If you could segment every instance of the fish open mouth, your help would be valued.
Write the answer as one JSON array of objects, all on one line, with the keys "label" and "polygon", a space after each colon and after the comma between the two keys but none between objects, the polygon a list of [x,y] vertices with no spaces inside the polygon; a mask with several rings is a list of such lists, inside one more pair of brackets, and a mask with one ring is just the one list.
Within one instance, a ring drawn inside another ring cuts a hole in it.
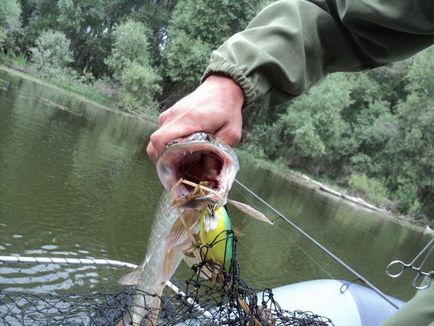
[{"label": "fish open mouth", "polygon": [[189,137],[186,140],[169,144],[157,163],[157,171],[161,181],[166,190],[171,191],[176,200],[189,195],[195,190],[195,185],[199,184],[211,190],[208,194],[213,200],[218,201],[225,200],[226,195],[238,170],[238,162],[234,153],[230,148],[226,148],[215,142],[210,141],[209,135],[200,139],[194,138],[192,141]]},{"label": "fish open mouth", "polygon": [[[175,163],[175,171],[177,179],[185,179],[194,183],[200,183],[214,190],[219,190],[220,181],[219,177],[222,171],[224,160],[219,156],[216,153],[204,151],[198,151],[191,154],[180,159],[179,163]],[[188,190],[192,190],[190,185],[184,185]]]}]

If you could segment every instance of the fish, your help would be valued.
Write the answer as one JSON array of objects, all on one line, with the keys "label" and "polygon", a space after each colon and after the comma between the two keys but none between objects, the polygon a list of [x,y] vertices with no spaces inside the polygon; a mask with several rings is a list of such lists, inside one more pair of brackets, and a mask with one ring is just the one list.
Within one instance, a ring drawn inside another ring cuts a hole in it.
[{"label": "fish", "polygon": [[[158,160],[156,166],[158,176],[165,190],[161,196],[152,226],[144,261],[135,270],[118,280],[121,284],[135,287],[145,295],[138,294],[133,296],[131,308],[123,316],[118,325],[140,325],[144,319],[147,326],[155,326],[158,321],[158,314],[161,303],[161,296],[166,285],[183,259],[190,265],[201,260],[200,254],[194,248],[200,247],[200,215],[212,206],[214,212],[227,203],[228,195],[239,168],[239,162],[233,149],[210,134],[199,132],[184,138],[176,139],[167,144],[164,151]],[[235,206],[255,217],[267,218],[254,210],[250,206],[236,202]]]}]

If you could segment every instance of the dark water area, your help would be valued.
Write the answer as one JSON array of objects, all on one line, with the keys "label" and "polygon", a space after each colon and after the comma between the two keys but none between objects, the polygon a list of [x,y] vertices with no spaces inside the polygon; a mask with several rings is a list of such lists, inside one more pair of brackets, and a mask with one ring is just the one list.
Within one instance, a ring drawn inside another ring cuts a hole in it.
[{"label": "dark water area", "polygon": [[[0,255],[108,258],[139,264],[143,259],[153,218],[162,189],[153,165],[145,155],[147,139],[154,126],[152,122],[107,110],[70,94],[0,71]],[[238,178],[382,290],[401,299],[409,299],[415,292],[411,285],[413,275],[410,271],[406,277],[394,280],[385,276],[384,267],[393,259],[410,260],[433,236],[397,223],[390,218],[338,200],[298,183],[291,182],[241,156],[241,170]],[[273,287],[318,278],[354,279],[355,278],[285,222],[281,220],[235,184],[229,197],[251,204],[265,213],[276,222],[273,227],[244,216],[229,207],[229,213],[235,226],[242,234],[238,243],[238,256],[242,277],[255,288]],[[45,282],[52,290],[73,288],[79,285],[90,287],[113,282],[108,268],[103,272],[93,267],[52,267],[50,271],[40,265],[26,268],[25,274],[45,273],[43,278],[31,281],[15,274],[13,287],[24,287]],[[11,272],[11,267],[0,263],[0,288]],[[182,280],[190,274],[182,262],[175,276]]]}]

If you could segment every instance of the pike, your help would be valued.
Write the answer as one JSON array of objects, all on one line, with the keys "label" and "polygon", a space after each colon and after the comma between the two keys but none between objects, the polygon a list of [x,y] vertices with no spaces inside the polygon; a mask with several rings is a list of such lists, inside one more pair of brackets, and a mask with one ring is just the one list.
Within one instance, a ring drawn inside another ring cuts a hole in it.
[{"label": "pike", "polygon": [[[175,272],[183,257],[190,266],[193,259],[184,254],[199,245],[195,242],[200,241],[199,232],[199,222],[201,214],[211,205],[218,208],[226,204],[228,194],[239,168],[238,160],[233,150],[228,146],[207,133],[196,133],[188,137],[175,140],[169,143],[157,163],[157,173],[165,189],[161,197],[152,227],[145,258],[142,264],[132,272],[122,277],[119,282],[125,285],[134,286],[146,295],[134,295],[132,307],[125,313],[118,325],[141,325],[142,320],[147,320],[145,324],[153,326],[157,325],[161,296],[166,284]],[[264,215],[247,205],[234,201],[229,201],[235,206],[247,214],[255,218],[272,224]],[[192,262],[197,261],[201,258],[196,254]]]}]

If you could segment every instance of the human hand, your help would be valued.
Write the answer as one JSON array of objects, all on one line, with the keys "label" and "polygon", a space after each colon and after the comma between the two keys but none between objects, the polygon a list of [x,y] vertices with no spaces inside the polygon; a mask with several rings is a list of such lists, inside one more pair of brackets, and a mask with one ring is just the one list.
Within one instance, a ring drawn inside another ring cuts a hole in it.
[{"label": "human hand", "polygon": [[190,135],[193,133],[202,131],[212,134],[230,146],[234,146],[238,144],[241,138],[242,122],[241,108],[244,102],[244,96],[242,90],[231,78],[215,75],[210,75],[197,89],[190,94],[179,101],[170,108],[161,114],[159,118],[159,128],[150,137],[150,141],[147,147],[147,154],[155,163],[163,151],[166,144],[174,139]]}]

